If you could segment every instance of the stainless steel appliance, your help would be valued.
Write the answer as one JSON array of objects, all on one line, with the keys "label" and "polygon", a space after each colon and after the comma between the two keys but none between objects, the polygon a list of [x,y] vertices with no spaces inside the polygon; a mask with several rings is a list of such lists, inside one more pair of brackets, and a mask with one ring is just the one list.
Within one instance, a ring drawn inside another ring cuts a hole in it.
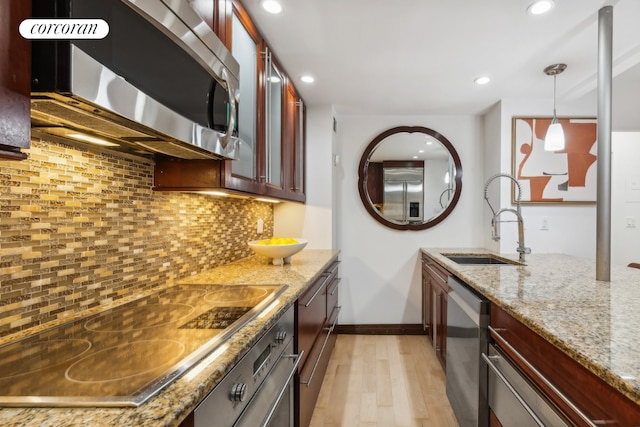
[{"label": "stainless steel appliance", "polygon": [[108,148],[139,154],[160,153],[177,158],[235,158],[238,143],[237,108],[239,93],[239,65],[214,33],[185,0],[33,0],[33,18],[102,19],[109,24],[109,33],[104,39],[82,40],[32,40],[32,130],[34,134],[51,134],[78,141],[86,141],[97,137],[113,145]]},{"label": "stainless steel appliance", "polygon": [[302,354],[293,354],[294,320],[294,310],[293,305],[280,319],[249,351],[194,411],[194,427],[223,426],[246,427],[289,427],[294,425],[294,407],[293,378]]},{"label": "stainless steel appliance", "polygon": [[495,415],[503,426],[541,427],[548,426],[558,427],[575,425],[559,414],[551,403],[544,398],[506,357],[499,349],[490,343],[487,355],[483,354],[483,358],[489,368],[488,387],[488,403]]},{"label": "stainless steel appliance", "polygon": [[395,222],[404,223],[416,221],[421,222],[423,218],[423,207],[424,203],[423,184],[423,168],[411,167],[399,167],[395,168],[385,167],[383,170],[384,188],[383,199],[383,209],[385,218]]},{"label": "stainless steel appliance", "polygon": [[286,289],[285,285],[182,285],[172,287],[113,309],[65,324],[0,347],[0,406],[138,406],[223,343],[227,338],[264,309]]},{"label": "stainless steel appliance", "polygon": [[488,426],[489,421],[487,397],[487,367],[482,358],[482,354],[487,352],[488,338],[489,309],[490,305],[488,301],[480,297],[454,276],[449,276],[448,283],[450,289],[448,294],[447,315],[446,378],[446,390],[447,396],[460,426],[465,427],[477,426],[481,427]]}]

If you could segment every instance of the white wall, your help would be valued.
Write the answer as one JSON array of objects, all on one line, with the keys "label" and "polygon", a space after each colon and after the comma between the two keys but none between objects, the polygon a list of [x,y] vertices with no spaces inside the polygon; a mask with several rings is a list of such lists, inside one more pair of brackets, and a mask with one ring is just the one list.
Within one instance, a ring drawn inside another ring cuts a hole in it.
[{"label": "white wall", "polygon": [[[336,174],[340,190],[337,201],[338,223],[340,228],[339,241],[342,263],[340,297],[342,309],[339,324],[415,324],[421,322],[421,277],[419,247],[468,247],[481,245],[482,165],[478,160],[482,158],[483,144],[481,139],[482,125],[480,118],[469,116],[375,116],[345,115],[338,118],[337,144],[341,160]],[[373,138],[386,129],[400,125],[419,125],[437,130],[453,143],[460,156],[463,170],[461,199],[452,214],[444,221],[432,228],[420,231],[399,231],[384,226],[374,220],[364,208],[358,194],[358,166],[362,153]]]},{"label": "white wall", "polygon": [[[525,244],[535,253],[561,253],[595,259],[596,223],[596,211],[595,204],[584,205],[572,204],[523,204],[522,211],[525,227]],[[550,116],[553,107],[552,100],[502,100],[497,107],[499,114],[493,109],[486,117],[485,128],[493,130],[492,137],[496,135],[496,119],[500,119],[500,152],[499,165],[501,170],[485,169],[485,180],[496,172],[512,173],[512,136],[512,116]],[[503,253],[515,253],[518,237],[516,223],[503,223],[500,227],[501,238],[498,250]],[[500,207],[511,207],[511,187],[509,179],[498,179],[491,184],[492,189],[500,180]],[[563,116],[595,116],[595,106],[587,105],[580,108],[557,107]],[[497,149],[494,141],[488,141],[485,156],[485,166],[495,168],[497,163],[486,160],[489,155]],[[490,210],[484,209],[484,223],[488,225],[483,228],[485,242],[489,241]],[[541,230],[543,218],[547,218],[548,230]],[[490,192],[490,200],[495,203],[495,192]]]},{"label": "white wall", "polygon": [[[612,137],[612,186],[611,195],[612,199],[611,214],[612,221],[611,236],[611,263],[626,265],[631,262],[640,262],[640,136],[639,132],[613,132]],[[635,222],[635,226],[627,225],[628,220]]]},{"label": "white wall", "polygon": [[308,240],[307,249],[329,249],[337,247],[335,221],[334,202],[336,198],[333,183],[334,167],[333,160],[335,140],[332,128],[333,110],[331,106],[307,107],[307,134],[305,163],[306,175],[306,204],[294,203],[289,202],[277,204],[274,209],[274,235],[281,236],[301,237]]}]

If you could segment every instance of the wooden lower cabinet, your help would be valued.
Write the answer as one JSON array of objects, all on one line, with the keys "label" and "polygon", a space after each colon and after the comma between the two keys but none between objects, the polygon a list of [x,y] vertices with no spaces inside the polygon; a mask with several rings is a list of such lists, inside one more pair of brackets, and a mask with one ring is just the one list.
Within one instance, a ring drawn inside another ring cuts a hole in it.
[{"label": "wooden lower cabinet", "polygon": [[447,281],[451,273],[438,264],[429,256],[423,254],[422,259],[422,291],[423,295],[422,308],[422,316],[423,328],[429,335],[439,361],[444,368],[446,368],[446,340],[447,318],[447,309],[448,293],[449,289]]},{"label": "wooden lower cabinet", "polygon": [[304,351],[295,380],[296,410],[296,426],[305,427],[309,425],[336,338],[335,329],[339,314],[338,297],[339,278],[338,271],[339,262],[337,258],[299,298],[296,305],[296,353]]},{"label": "wooden lower cabinet", "polygon": [[[493,330],[491,336],[494,343],[520,371],[558,410],[563,415],[577,426],[603,425],[612,426],[640,426],[640,406],[612,387],[590,371],[498,306],[492,304],[490,324]],[[491,420],[491,426],[501,426],[495,415]],[[577,411],[581,412],[592,424],[587,423]],[[540,375],[553,385],[553,389],[540,376]],[[533,372],[532,367],[538,372]]]},{"label": "wooden lower cabinet", "polygon": [[503,427],[499,420],[495,414],[491,409],[489,412],[489,426],[492,427]]},{"label": "wooden lower cabinet", "polygon": [[31,1],[21,0],[3,0],[0,10],[0,159],[22,160],[28,157],[22,150],[30,148],[30,131],[31,127],[30,116],[31,70],[31,42],[20,35],[18,28],[21,22],[31,16]]}]

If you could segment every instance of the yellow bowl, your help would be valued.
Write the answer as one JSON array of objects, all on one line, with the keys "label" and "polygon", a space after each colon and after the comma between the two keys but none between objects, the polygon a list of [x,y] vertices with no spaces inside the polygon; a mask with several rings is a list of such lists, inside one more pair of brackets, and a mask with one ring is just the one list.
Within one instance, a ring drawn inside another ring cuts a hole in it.
[{"label": "yellow bowl", "polygon": [[291,262],[291,256],[302,250],[307,245],[308,241],[304,239],[296,238],[294,239],[299,243],[291,244],[262,244],[258,243],[270,240],[271,239],[256,240],[248,242],[249,246],[256,254],[271,258],[274,265],[279,265],[283,263],[287,264]]}]

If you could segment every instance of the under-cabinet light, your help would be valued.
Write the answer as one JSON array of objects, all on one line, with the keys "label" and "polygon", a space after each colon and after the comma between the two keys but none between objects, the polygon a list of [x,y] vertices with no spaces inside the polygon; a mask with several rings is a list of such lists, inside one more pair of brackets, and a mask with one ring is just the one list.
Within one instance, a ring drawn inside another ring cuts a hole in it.
[{"label": "under-cabinet light", "polygon": [[264,198],[256,198],[253,200],[257,201],[271,203],[280,203],[280,201],[279,200]]},{"label": "under-cabinet light", "polygon": [[86,134],[80,133],[67,133],[66,136],[73,139],[78,140],[76,141],[86,142],[97,145],[111,147],[116,147],[120,145],[110,142],[102,138],[94,137]]},{"label": "under-cabinet light", "polygon": [[226,197],[229,195],[227,193],[220,191],[203,191],[198,193],[202,194],[211,195],[215,196]]},{"label": "under-cabinet light", "polygon": [[489,83],[490,82],[490,78],[487,76],[479,76],[481,77],[477,77],[474,81],[477,85],[484,85]]}]

